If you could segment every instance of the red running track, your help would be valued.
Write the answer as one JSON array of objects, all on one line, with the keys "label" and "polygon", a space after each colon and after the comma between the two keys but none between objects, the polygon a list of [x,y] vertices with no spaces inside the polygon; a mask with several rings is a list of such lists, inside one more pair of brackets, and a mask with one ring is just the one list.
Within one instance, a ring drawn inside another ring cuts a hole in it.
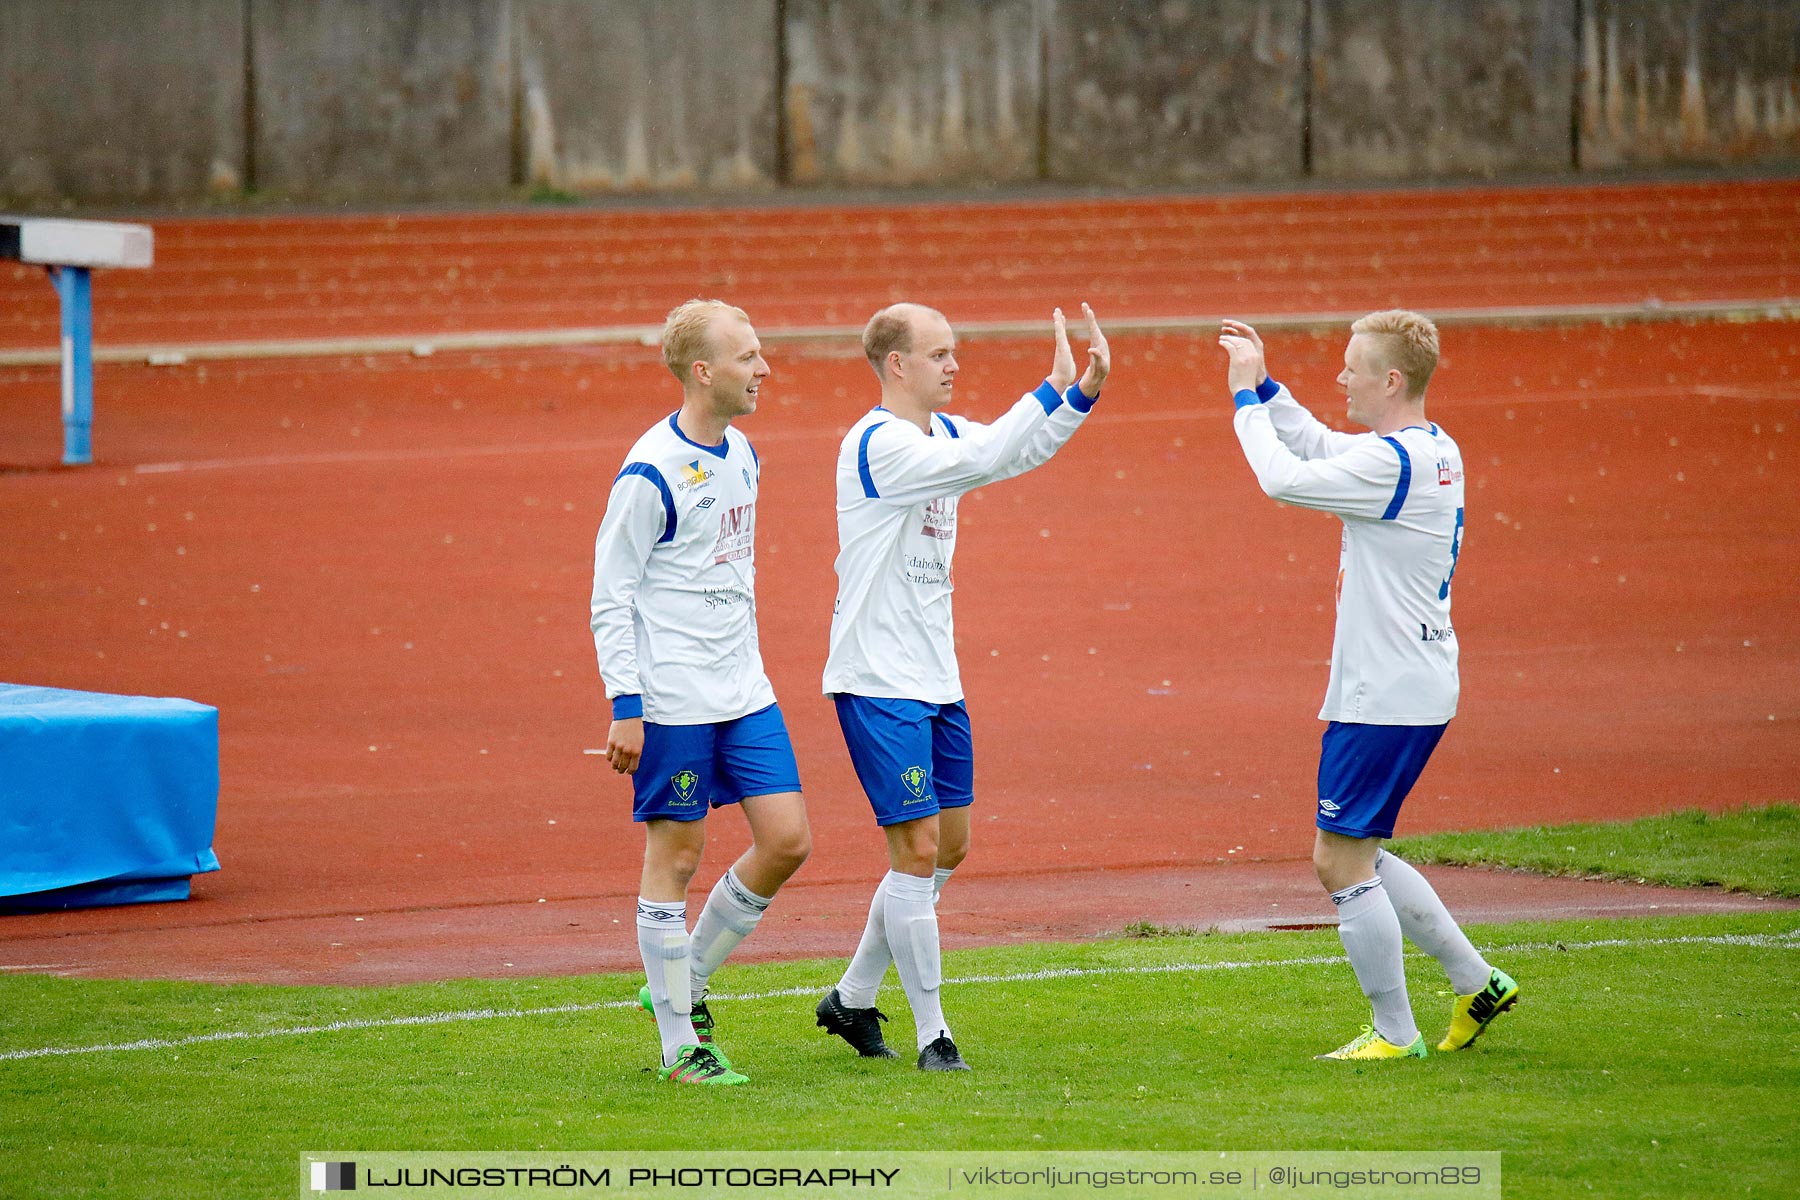
[{"label": "red running track", "polygon": [[[565,349],[481,355],[103,368],[99,467],[55,471],[54,368],[0,370],[0,446],[30,469],[0,475],[1,679],[53,686],[188,696],[222,708],[221,873],[198,880],[191,904],[10,918],[0,925],[0,966],[48,965],[74,973],[355,981],[626,966],[639,849],[624,785],[594,756],[607,720],[585,623],[592,537],[619,457],[677,395],[650,350]],[[980,753],[976,852],[959,877],[961,936],[1087,936],[1125,912],[1201,924],[1313,898],[1303,883],[1337,534],[1331,519],[1275,506],[1258,493],[1233,439],[1218,350],[1204,337],[1120,337],[1117,372],[1091,425],[1053,464],[970,499],[959,562],[958,631]],[[1456,590],[1465,684],[1463,711],[1404,814],[1403,833],[1794,800],[1800,773],[1800,631],[1791,596],[1800,571],[1800,338],[1788,323],[1664,325],[1449,331],[1430,412],[1461,441],[1469,468],[1470,526]],[[848,347],[843,356],[778,356],[761,412],[745,421],[766,467],[759,576],[764,650],[801,754],[818,848],[757,953],[847,952],[882,856],[818,685],[832,594],[831,462],[840,433],[873,401],[873,378]],[[1047,367],[1048,338],[968,346],[957,409],[991,417]],[[1340,335],[1272,337],[1273,368],[1324,415],[1336,414]],[[741,822],[728,813],[715,826],[700,888],[743,846]],[[1530,909],[1525,880],[1491,885]],[[1031,293],[1038,312],[1082,297]],[[1270,893],[1267,871],[1299,888]]]},{"label": "red running track", "polygon": [[[904,207],[531,210],[503,213],[256,217],[158,220],[156,268],[96,275],[96,337],[104,344],[132,344],[652,324],[689,295],[728,295],[753,308],[764,327],[856,323],[889,301],[926,295],[956,320],[1037,319],[1048,297],[1082,297],[1113,317],[1366,310],[1402,304],[1419,309],[1789,298],[1800,294],[1800,180],[1751,181],[926,204]],[[55,347],[56,301],[39,268],[0,265],[0,349]]]}]

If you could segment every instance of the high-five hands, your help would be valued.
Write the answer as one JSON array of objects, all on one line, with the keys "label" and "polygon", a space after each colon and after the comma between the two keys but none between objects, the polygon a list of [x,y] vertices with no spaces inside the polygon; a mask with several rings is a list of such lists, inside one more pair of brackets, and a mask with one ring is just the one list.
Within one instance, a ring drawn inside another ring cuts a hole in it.
[{"label": "high-five hands", "polygon": [[1219,343],[1229,356],[1228,387],[1234,395],[1239,391],[1254,390],[1268,377],[1262,340],[1252,326],[1232,319],[1226,319],[1222,321]]},{"label": "high-five hands", "polygon": [[[1091,308],[1084,302],[1081,306],[1088,328],[1088,362],[1080,382],[1080,392],[1091,398],[1097,397],[1110,371],[1110,347]],[[1064,314],[1059,307],[1053,311],[1055,338],[1055,353],[1052,370],[1048,379],[1058,392],[1064,392],[1076,379],[1076,367],[1068,336]]]}]

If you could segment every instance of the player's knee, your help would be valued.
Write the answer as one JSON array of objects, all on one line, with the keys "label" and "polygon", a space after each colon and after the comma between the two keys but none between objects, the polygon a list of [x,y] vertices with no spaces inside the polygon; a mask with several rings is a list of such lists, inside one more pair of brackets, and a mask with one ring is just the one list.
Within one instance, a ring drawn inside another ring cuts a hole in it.
[{"label": "player's knee", "polygon": [[697,872],[704,847],[704,838],[701,836],[653,840],[646,848],[646,864],[650,869],[685,886]]},{"label": "player's knee", "polygon": [[904,873],[918,875],[930,875],[938,864],[939,839],[937,830],[921,826],[909,830],[891,846],[893,866]]},{"label": "player's knee", "polygon": [[1342,853],[1321,839],[1315,842],[1312,858],[1315,873],[1321,884],[1331,891],[1344,885],[1335,882],[1343,874],[1345,866]]},{"label": "player's knee", "polygon": [[759,848],[766,853],[778,870],[790,875],[799,869],[811,854],[812,842],[809,826],[803,825],[793,829],[785,830],[767,844],[759,844]]},{"label": "player's knee", "polygon": [[944,869],[954,869],[960,865],[967,856],[970,846],[969,840],[965,837],[959,841],[940,844],[935,857],[935,866]]}]

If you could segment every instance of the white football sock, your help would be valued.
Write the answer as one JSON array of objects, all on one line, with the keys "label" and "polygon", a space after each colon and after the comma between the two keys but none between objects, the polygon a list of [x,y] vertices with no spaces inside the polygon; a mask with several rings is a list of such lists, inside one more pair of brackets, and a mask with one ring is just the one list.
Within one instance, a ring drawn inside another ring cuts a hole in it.
[{"label": "white football sock", "polygon": [[1373,1010],[1373,1023],[1378,1035],[1393,1044],[1407,1048],[1420,1036],[1409,1005],[1403,969],[1401,928],[1395,911],[1379,876],[1331,895],[1339,915],[1339,934],[1359,983]]},{"label": "white football sock", "polygon": [[732,952],[756,927],[772,900],[753,893],[741,882],[733,867],[729,869],[714,886],[693,930],[690,953],[691,988],[694,995],[704,994],[711,976]]},{"label": "white football sock", "polygon": [[885,901],[887,894],[887,877],[883,877],[873,896],[865,928],[854,955],[837,987],[841,1002],[848,1008],[869,1008],[874,1006],[880,984],[893,960],[886,934]]},{"label": "white football sock", "polygon": [[682,1046],[697,1043],[691,1020],[689,941],[685,924],[685,902],[650,901],[639,897],[637,913],[638,940],[663,1049],[661,1065],[670,1066]]},{"label": "white football sock", "polygon": [[934,906],[941,897],[942,891],[952,875],[954,868],[938,867],[934,869],[933,884],[933,900]]},{"label": "white football sock", "polygon": [[919,1050],[940,1036],[950,1035],[941,1008],[941,959],[938,924],[933,903],[933,880],[929,877],[917,877],[890,870],[885,881],[884,917],[887,940],[906,995],[913,1011]]},{"label": "white football sock", "polygon": [[1394,908],[1403,934],[1436,959],[1445,970],[1457,995],[1468,995],[1481,991],[1489,983],[1491,968],[1460,928],[1425,877],[1408,863],[1383,849],[1377,856],[1375,867]]}]

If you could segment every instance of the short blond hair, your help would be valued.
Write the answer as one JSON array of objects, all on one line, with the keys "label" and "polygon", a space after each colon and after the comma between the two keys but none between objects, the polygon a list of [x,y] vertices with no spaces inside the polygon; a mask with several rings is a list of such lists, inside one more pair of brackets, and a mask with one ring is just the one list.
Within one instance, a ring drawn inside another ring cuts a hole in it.
[{"label": "short blond hair", "polygon": [[930,314],[942,318],[943,314],[929,307],[909,302],[900,302],[888,306],[874,314],[865,328],[862,339],[865,355],[879,377],[886,379],[886,362],[888,354],[895,351],[906,353],[913,349],[913,322],[916,315]]},{"label": "short blond hair", "polygon": [[683,385],[689,382],[693,362],[708,359],[716,350],[711,334],[712,318],[721,314],[729,314],[749,323],[748,315],[739,308],[719,300],[691,299],[670,310],[661,333],[661,344],[664,362]]},{"label": "short blond hair", "polygon": [[1414,312],[1396,309],[1370,313],[1352,324],[1352,333],[1373,336],[1381,370],[1398,369],[1407,382],[1409,395],[1414,398],[1422,397],[1439,361],[1439,338],[1436,326],[1429,318]]}]

